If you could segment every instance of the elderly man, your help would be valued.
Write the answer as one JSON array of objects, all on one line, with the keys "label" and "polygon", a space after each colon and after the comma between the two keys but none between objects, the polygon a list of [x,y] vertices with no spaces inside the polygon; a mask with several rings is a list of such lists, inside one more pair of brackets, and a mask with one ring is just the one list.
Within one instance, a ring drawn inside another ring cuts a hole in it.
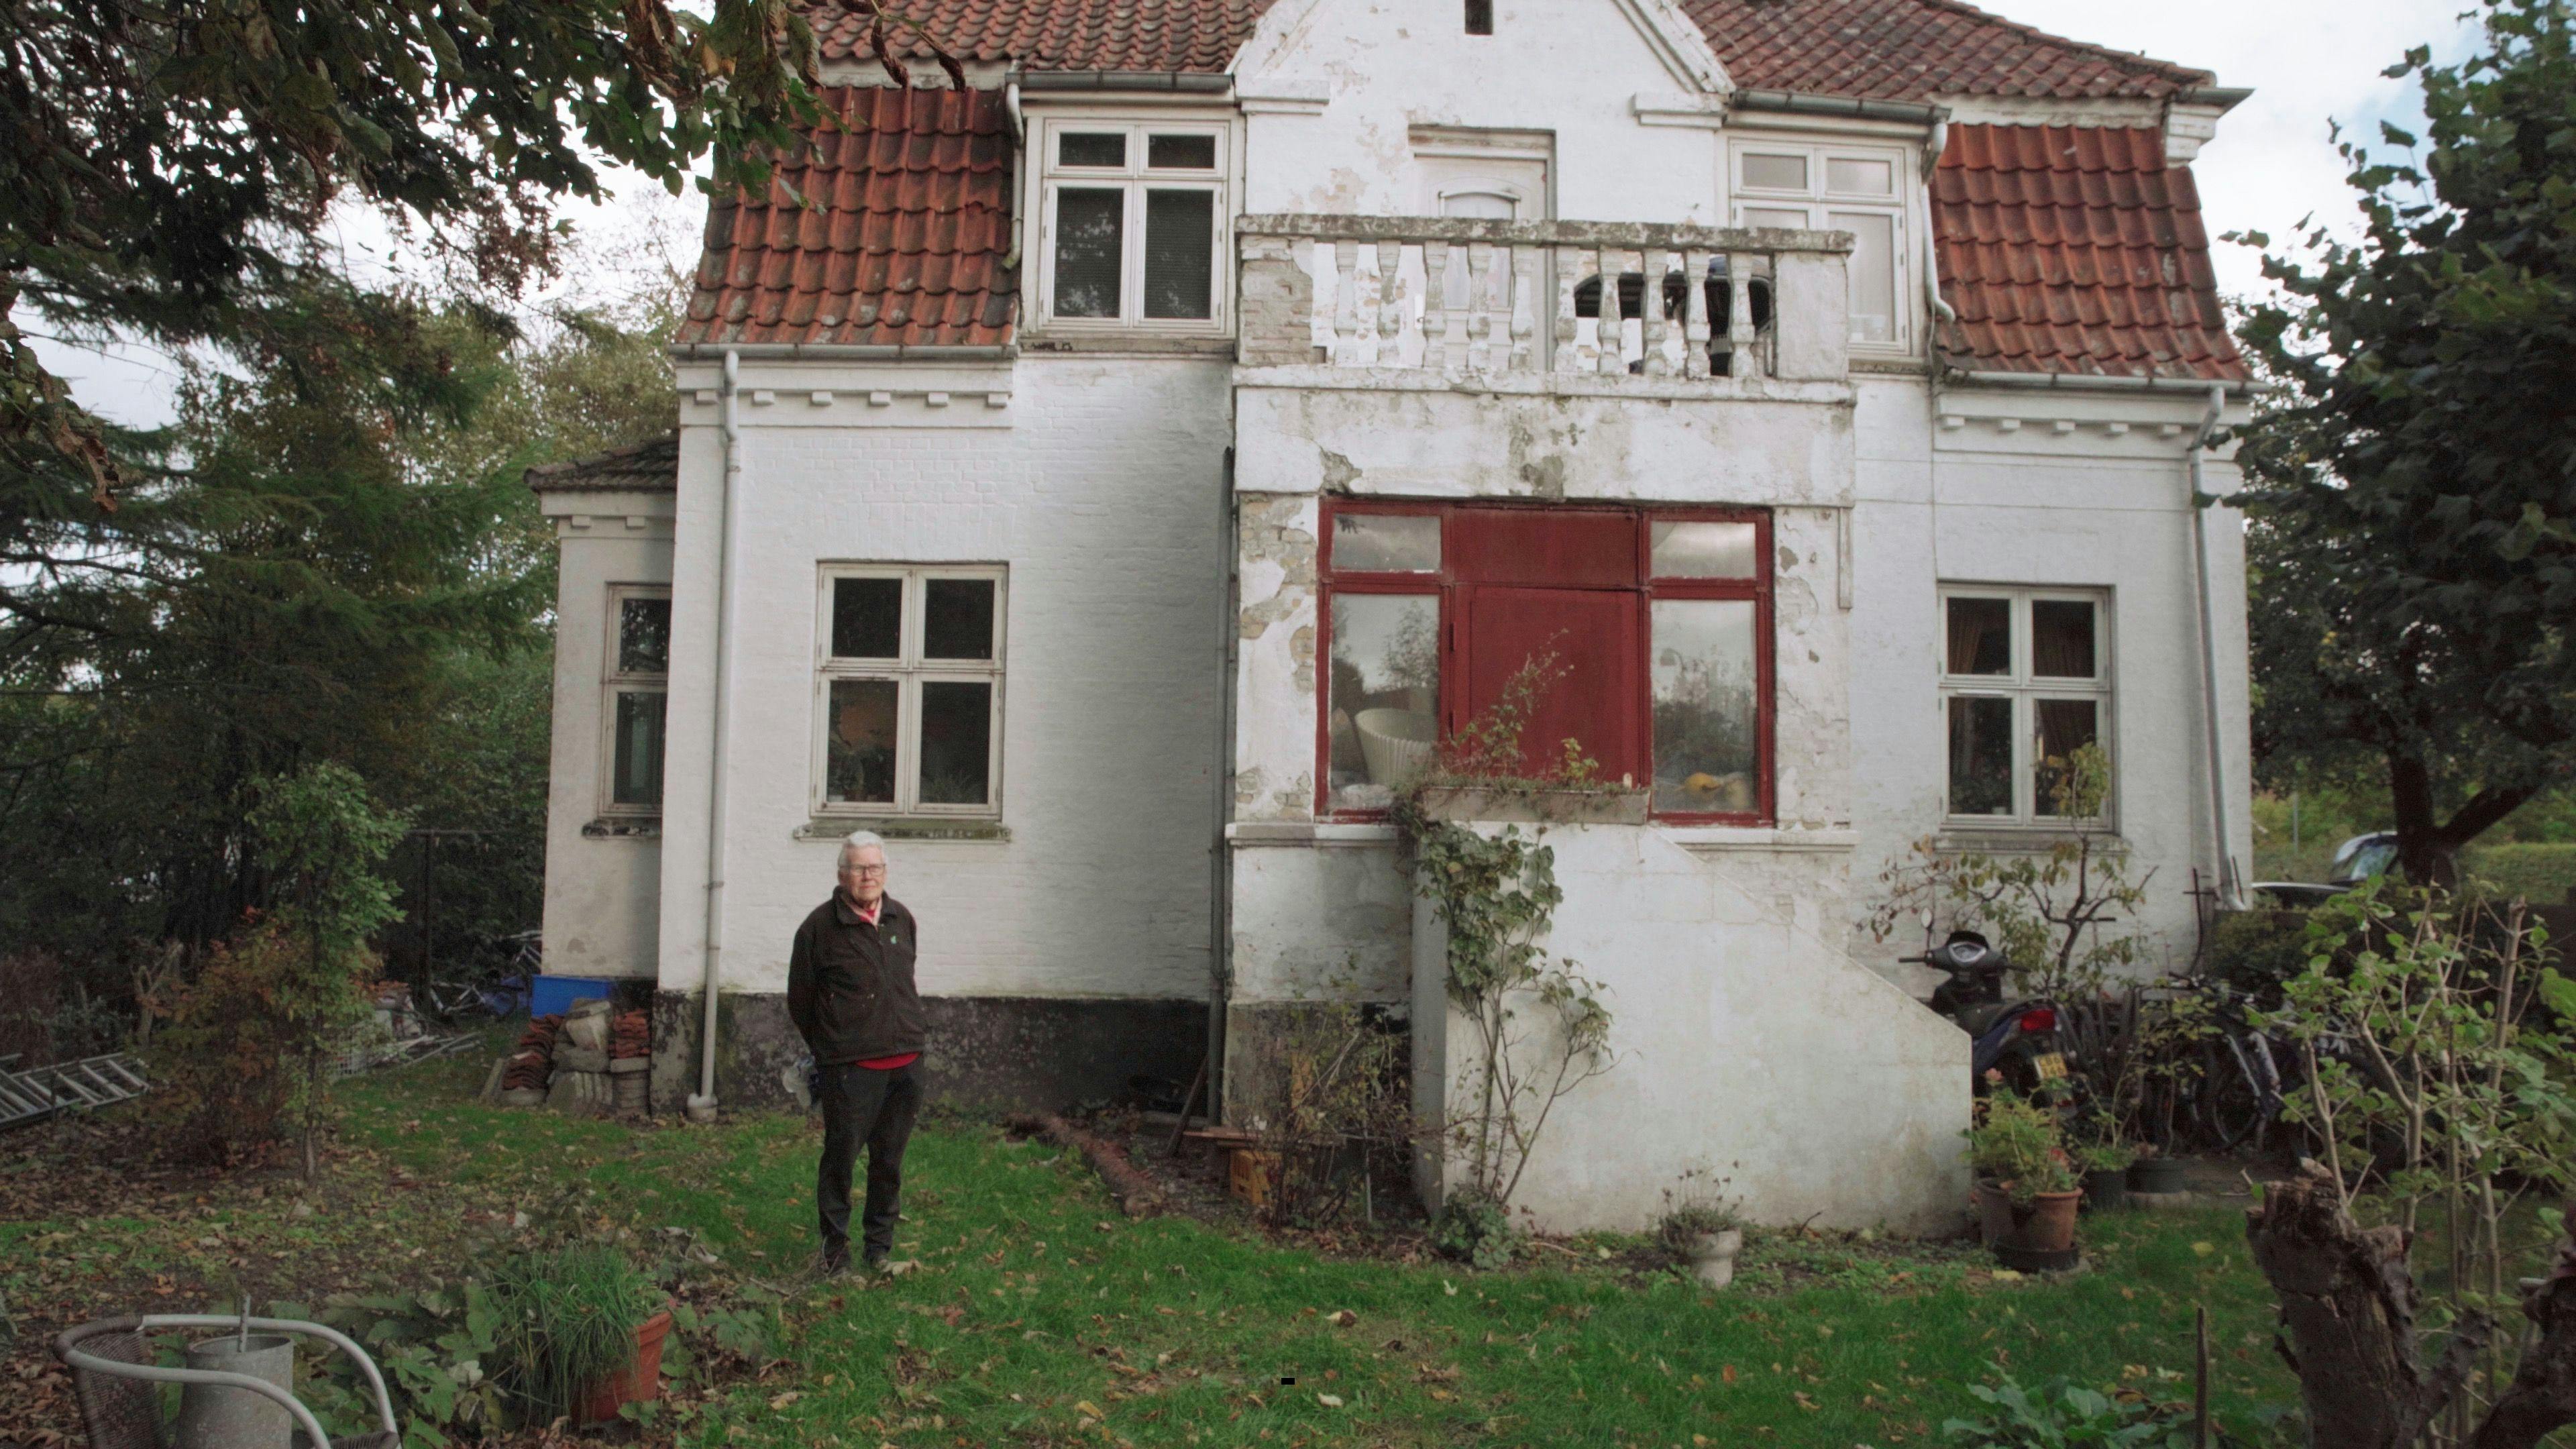
[{"label": "elderly man", "polygon": [[869,1157],[863,1218],[863,1260],[870,1269],[882,1268],[891,1249],[899,1208],[902,1158],[920,1106],[919,1059],[925,1045],[926,1019],[915,987],[916,925],[910,911],[886,893],[888,870],[884,842],[873,832],[851,834],[841,846],[836,893],[809,915],[794,934],[787,993],[788,1011],[815,1059],[826,1132],[816,1185],[824,1272],[841,1273],[849,1266],[849,1215],[854,1163],[863,1142]]}]

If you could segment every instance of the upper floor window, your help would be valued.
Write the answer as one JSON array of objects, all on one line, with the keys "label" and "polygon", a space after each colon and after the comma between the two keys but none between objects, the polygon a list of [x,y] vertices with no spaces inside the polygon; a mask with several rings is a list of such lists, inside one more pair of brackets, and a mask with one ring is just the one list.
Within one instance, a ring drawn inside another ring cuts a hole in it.
[{"label": "upper floor window", "polygon": [[1849,309],[1853,344],[1889,351],[1912,350],[1908,286],[1912,268],[1906,241],[1905,156],[1901,150],[1790,145],[1748,140],[1733,150],[1736,221],[1741,225],[1848,231],[1856,238],[1849,264]]},{"label": "upper floor window", "polygon": [[828,814],[992,817],[999,812],[1006,577],[1001,567],[848,565],[827,567],[822,582],[818,678],[817,809]]},{"label": "upper floor window", "polygon": [[1489,36],[1495,33],[1494,0],[1465,0],[1465,30],[1468,35]]},{"label": "upper floor window", "polygon": [[1963,823],[2039,824],[2066,819],[2062,805],[2068,757],[2087,744],[2108,749],[2111,689],[2106,596],[2095,592],[1958,585],[1944,588],[1941,692],[1947,743],[1947,814]]},{"label": "upper floor window", "polygon": [[609,749],[604,752],[608,778],[604,801],[605,814],[657,814],[662,806],[671,614],[668,589],[620,585],[611,588],[603,712],[609,736]]},{"label": "upper floor window", "polygon": [[1069,331],[1126,329],[1196,333],[1217,333],[1223,326],[1224,252],[1230,218],[1226,169],[1231,133],[1218,122],[1134,123],[1054,118],[1038,127],[1046,233],[1038,290],[1048,322]]}]

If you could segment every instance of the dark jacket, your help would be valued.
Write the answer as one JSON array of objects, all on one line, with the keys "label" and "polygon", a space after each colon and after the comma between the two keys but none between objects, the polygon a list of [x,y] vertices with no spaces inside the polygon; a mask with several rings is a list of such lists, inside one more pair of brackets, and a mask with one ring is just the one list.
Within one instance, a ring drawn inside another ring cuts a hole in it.
[{"label": "dark jacket", "polygon": [[890,896],[884,897],[878,923],[870,926],[837,891],[796,930],[791,953],[787,997],[789,1015],[820,1065],[834,1065],[922,1051],[926,1043],[926,1018],[916,988],[914,971],[918,942],[912,913]]}]

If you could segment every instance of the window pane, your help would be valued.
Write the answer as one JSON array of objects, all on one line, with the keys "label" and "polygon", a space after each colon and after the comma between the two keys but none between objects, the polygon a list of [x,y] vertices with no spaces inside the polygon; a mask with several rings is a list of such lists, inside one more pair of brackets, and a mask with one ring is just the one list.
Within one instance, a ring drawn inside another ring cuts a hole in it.
[{"label": "window pane", "polygon": [[616,695],[612,798],[616,805],[658,807],[662,802],[662,792],[666,697],[658,692],[622,692]]},{"label": "window pane", "polygon": [[1757,721],[1757,608],[1752,601],[1659,600],[1652,605],[1652,709],[1654,761],[1653,808],[1659,812],[1750,814],[1759,809]]},{"label": "window pane", "polygon": [[620,603],[618,651],[618,672],[622,674],[663,674],[668,672],[670,600],[655,598],[625,598]]},{"label": "window pane", "polygon": [[1762,228],[1806,229],[1809,224],[1808,213],[1803,209],[1755,208],[1746,208],[1744,226]]},{"label": "window pane", "polygon": [[2010,600],[1995,598],[1953,598],[1947,601],[1947,672],[1953,675],[2005,676],[2011,674]]},{"label": "window pane", "polygon": [[899,685],[893,680],[840,680],[830,684],[826,728],[826,798],[828,802],[893,805]]},{"label": "window pane", "polygon": [[841,658],[893,659],[899,657],[903,583],[899,578],[848,578],[834,581],[831,655]]},{"label": "window pane", "polygon": [[933,805],[981,805],[990,803],[993,685],[988,682],[926,681],[922,686],[921,759],[920,802]]},{"label": "window pane", "polygon": [[1060,136],[1059,163],[1068,166],[1123,167],[1126,163],[1126,134],[1118,132],[1105,133],[1065,133]]},{"label": "window pane", "polygon": [[1208,135],[1157,135],[1149,137],[1147,166],[1152,169],[1183,169],[1214,170],[1217,164],[1216,136]]},{"label": "window pane", "polygon": [[1890,214],[1858,212],[1830,212],[1827,221],[1828,229],[1851,231],[1857,240],[1849,262],[1849,302],[1852,340],[1866,342],[1891,342],[1896,339],[1895,224]]},{"label": "window pane", "polygon": [[1332,642],[1329,692],[1330,802],[1334,808],[1381,808],[1391,803],[1396,785],[1430,767],[1437,737],[1439,664],[1437,645],[1438,601],[1435,596],[1340,594],[1331,601]]},{"label": "window pane", "polygon": [[1121,315],[1123,230],[1125,194],[1122,190],[1063,188],[1058,193],[1054,311],[1058,317],[1116,319]]},{"label": "window pane", "polygon": [[1742,158],[1743,185],[1749,188],[1804,191],[1808,188],[1808,163],[1804,155],[1747,154]]},{"label": "window pane", "polygon": [[[1440,199],[1442,216],[1464,218],[1514,220],[1518,214],[1518,204],[1515,198],[1498,192],[1476,191],[1443,192]],[[1453,277],[1459,269],[1453,265]]]},{"label": "window pane", "polygon": [[2078,600],[2037,600],[2032,603],[2033,673],[2040,677],[2090,679],[2097,676],[2094,604]]},{"label": "window pane", "polygon": [[1848,158],[1827,158],[1827,189],[1834,193],[1882,196],[1893,195],[1893,167],[1891,161]]},{"label": "window pane", "polygon": [[1434,516],[1337,513],[1335,518],[1331,558],[1335,571],[1437,572],[1441,565],[1441,521]]},{"label": "window pane", "polygon": [[993,579],[930,579],[925,584],[924,656],[933,660],[989,660],[993,658],[996,588]]},{"label": "window pane", "polygon": [[2093,817],[2102,814],[2102,801],[2080,799],[2081,784],[2067,765],[2068,758],[2081,747],[2098,742],[2098,702],[2093,700],[2042,699],[2035,702],[2037,737],[2035,741],[2035,809],[2038,815],[2052,817]]},{"label": "window pane", "polygon": [[1757,528],[1750,522],[1655,522],[1650,525],[1652,575],[1666,578],[1753,578],[1757,572],[1756,544]]},{"label": "window pane", "polygon": [[2012,744],[2012,703],[2011,699],[1958,697],[1948,700],[1949,813],[1961,816],[2010,816],[2013,812]]},{"label": "window pane", "polygon": [[1215,197],[1212,191],[1151,190],[1146,197],[1145,314],[1148,318],[1203,319],[1212,316],[1212,298]]}]

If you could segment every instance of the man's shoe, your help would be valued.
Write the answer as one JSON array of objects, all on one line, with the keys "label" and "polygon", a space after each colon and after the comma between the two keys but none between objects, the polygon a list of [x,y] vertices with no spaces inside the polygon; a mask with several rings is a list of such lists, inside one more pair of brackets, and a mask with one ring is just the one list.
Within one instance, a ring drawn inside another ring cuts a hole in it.
[{"label": "man's shoe", "polygon": [[880,1252],[865,1254],[863,1260],[864,1268],[871,1276],[882,1276],[887,1272],[888,1254]]},{"label": "man's shoe", "polygon": [[827,1249],[821,1253],[819,1271],[821,1276],[827,1278],[844,1276],[850,1271],[851,1259],[847,1249]]}]

